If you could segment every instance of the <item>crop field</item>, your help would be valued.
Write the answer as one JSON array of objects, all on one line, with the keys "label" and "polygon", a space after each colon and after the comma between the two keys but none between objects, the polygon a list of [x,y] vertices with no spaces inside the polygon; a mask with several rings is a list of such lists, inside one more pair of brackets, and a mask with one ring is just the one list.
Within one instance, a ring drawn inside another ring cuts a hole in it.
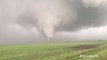
[{"label": "crop field", "polygon": [[86,41],[82,42],[73,42],[69,43],[71,42],[67,43],[49,43],[45,44],[47,43],[39,44],[23,44],[17,45],[19,44],[15,45],[0,45],[0,60],[107,60],[107,42],[105,41],[96,41],[90,42],[92,41],[87,42]]}]

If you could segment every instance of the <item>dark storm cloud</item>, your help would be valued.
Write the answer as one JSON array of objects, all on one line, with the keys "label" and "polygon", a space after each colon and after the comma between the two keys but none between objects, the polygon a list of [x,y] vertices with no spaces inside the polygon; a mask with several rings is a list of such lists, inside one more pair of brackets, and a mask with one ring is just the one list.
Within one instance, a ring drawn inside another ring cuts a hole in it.
[{"label": "dark storm cloud", "polygon": [[107,24],[107,23],[103,23],[106,22],[107,22],[107,20],[102,18],[105,18],[107,15],[107,11],[104,6],[90,7],[85,7],[85,3],[81,0],[74,0],[70,1],[72,0],[68,1],[69,2],[68,5],[69,7],[72,6],[74,7],[70,9],[74,9],[74,10],[76,14],[77,15],[75,20],[72,21],[69,17],[69,23],[65,24],[67,25],[62,25],[61,28],[61,30],[75,31],[79,30],[83,28],[88,28],[92,26],[97,27],[102,26],[106,24]]},{"label": "dark storm cloud", "polygon": [[37,25],[37,21],[35,17],[29,13],[23,13],[25,14],[21,14],[21,15],[17,17],[16,22],[16,23],[26,27],[27,28],[32,27],[36,27]]}]

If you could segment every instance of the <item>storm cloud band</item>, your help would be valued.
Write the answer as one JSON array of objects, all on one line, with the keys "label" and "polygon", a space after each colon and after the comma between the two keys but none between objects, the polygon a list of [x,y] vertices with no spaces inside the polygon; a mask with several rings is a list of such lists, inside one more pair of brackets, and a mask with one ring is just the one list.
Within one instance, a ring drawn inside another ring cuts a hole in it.
[{"label": "storm cloud band", "polygon": [[[20,38],[19,40],[23,40],[28,39],[27,36],[29,36],[29,39],[33,38],[34,40],[37,39],[31,36],[36,36],[43,37],[43,36],[49,39],[50,38],[52,38],[56,32],[65,31],[69,32],[78,31],[82,29],[86,29],[90,27],[97,27],[107,25],[107,6],[107,1],[105,0],[0,0],[0,33],[1,37],[0,38],[2,40],[9,39],[10,37],[11,41],[13,37],[14,38],[13,40]],[[30,35],[32,30],[36,32],[34,35]],[[20,36],[21,34],[22,36],[22,37]],[[25,33],[22,33],[23,32]],[[10,35],[12,36],[9,36]]]}]

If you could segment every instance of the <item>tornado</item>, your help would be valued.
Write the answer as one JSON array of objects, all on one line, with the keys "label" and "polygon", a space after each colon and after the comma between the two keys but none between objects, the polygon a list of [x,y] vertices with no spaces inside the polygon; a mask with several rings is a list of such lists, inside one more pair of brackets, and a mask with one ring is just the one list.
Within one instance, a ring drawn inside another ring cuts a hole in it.
[{"label": "tornado", "polygon": [[67,23],[68,20],[67,19],[71,13],[73,11],[69,9],[64,3],[64,1],[60,0],[47,0],[43,1],[44,0],[40,1],[36,4],[32,5],[34,6],[32,10],[33,10],[34,14],[34,15],[37,19],[37,26],[39,27],[37,27],[40,32],[44,35],[46,35],[44,36],[48,39],[52,38],[55,32],[55,28],[64,23]]}]

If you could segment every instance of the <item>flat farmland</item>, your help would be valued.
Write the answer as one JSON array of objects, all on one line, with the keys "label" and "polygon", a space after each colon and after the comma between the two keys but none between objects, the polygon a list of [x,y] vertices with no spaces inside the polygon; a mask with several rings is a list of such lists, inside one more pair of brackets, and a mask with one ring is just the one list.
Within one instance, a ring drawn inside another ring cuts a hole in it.
[{"label": "flat farmland", "polygon": [[19,44],[15,45],[17,44],[13,45],[0,45],[0,60],[107,60],[107,42],[105,41],[95,41],[91,42],[93,41],[86,42],[88,41],[84,41],[82,42],[77,42],[61,43],[49,43],[33,44],[23,44],[17,45]]}]

